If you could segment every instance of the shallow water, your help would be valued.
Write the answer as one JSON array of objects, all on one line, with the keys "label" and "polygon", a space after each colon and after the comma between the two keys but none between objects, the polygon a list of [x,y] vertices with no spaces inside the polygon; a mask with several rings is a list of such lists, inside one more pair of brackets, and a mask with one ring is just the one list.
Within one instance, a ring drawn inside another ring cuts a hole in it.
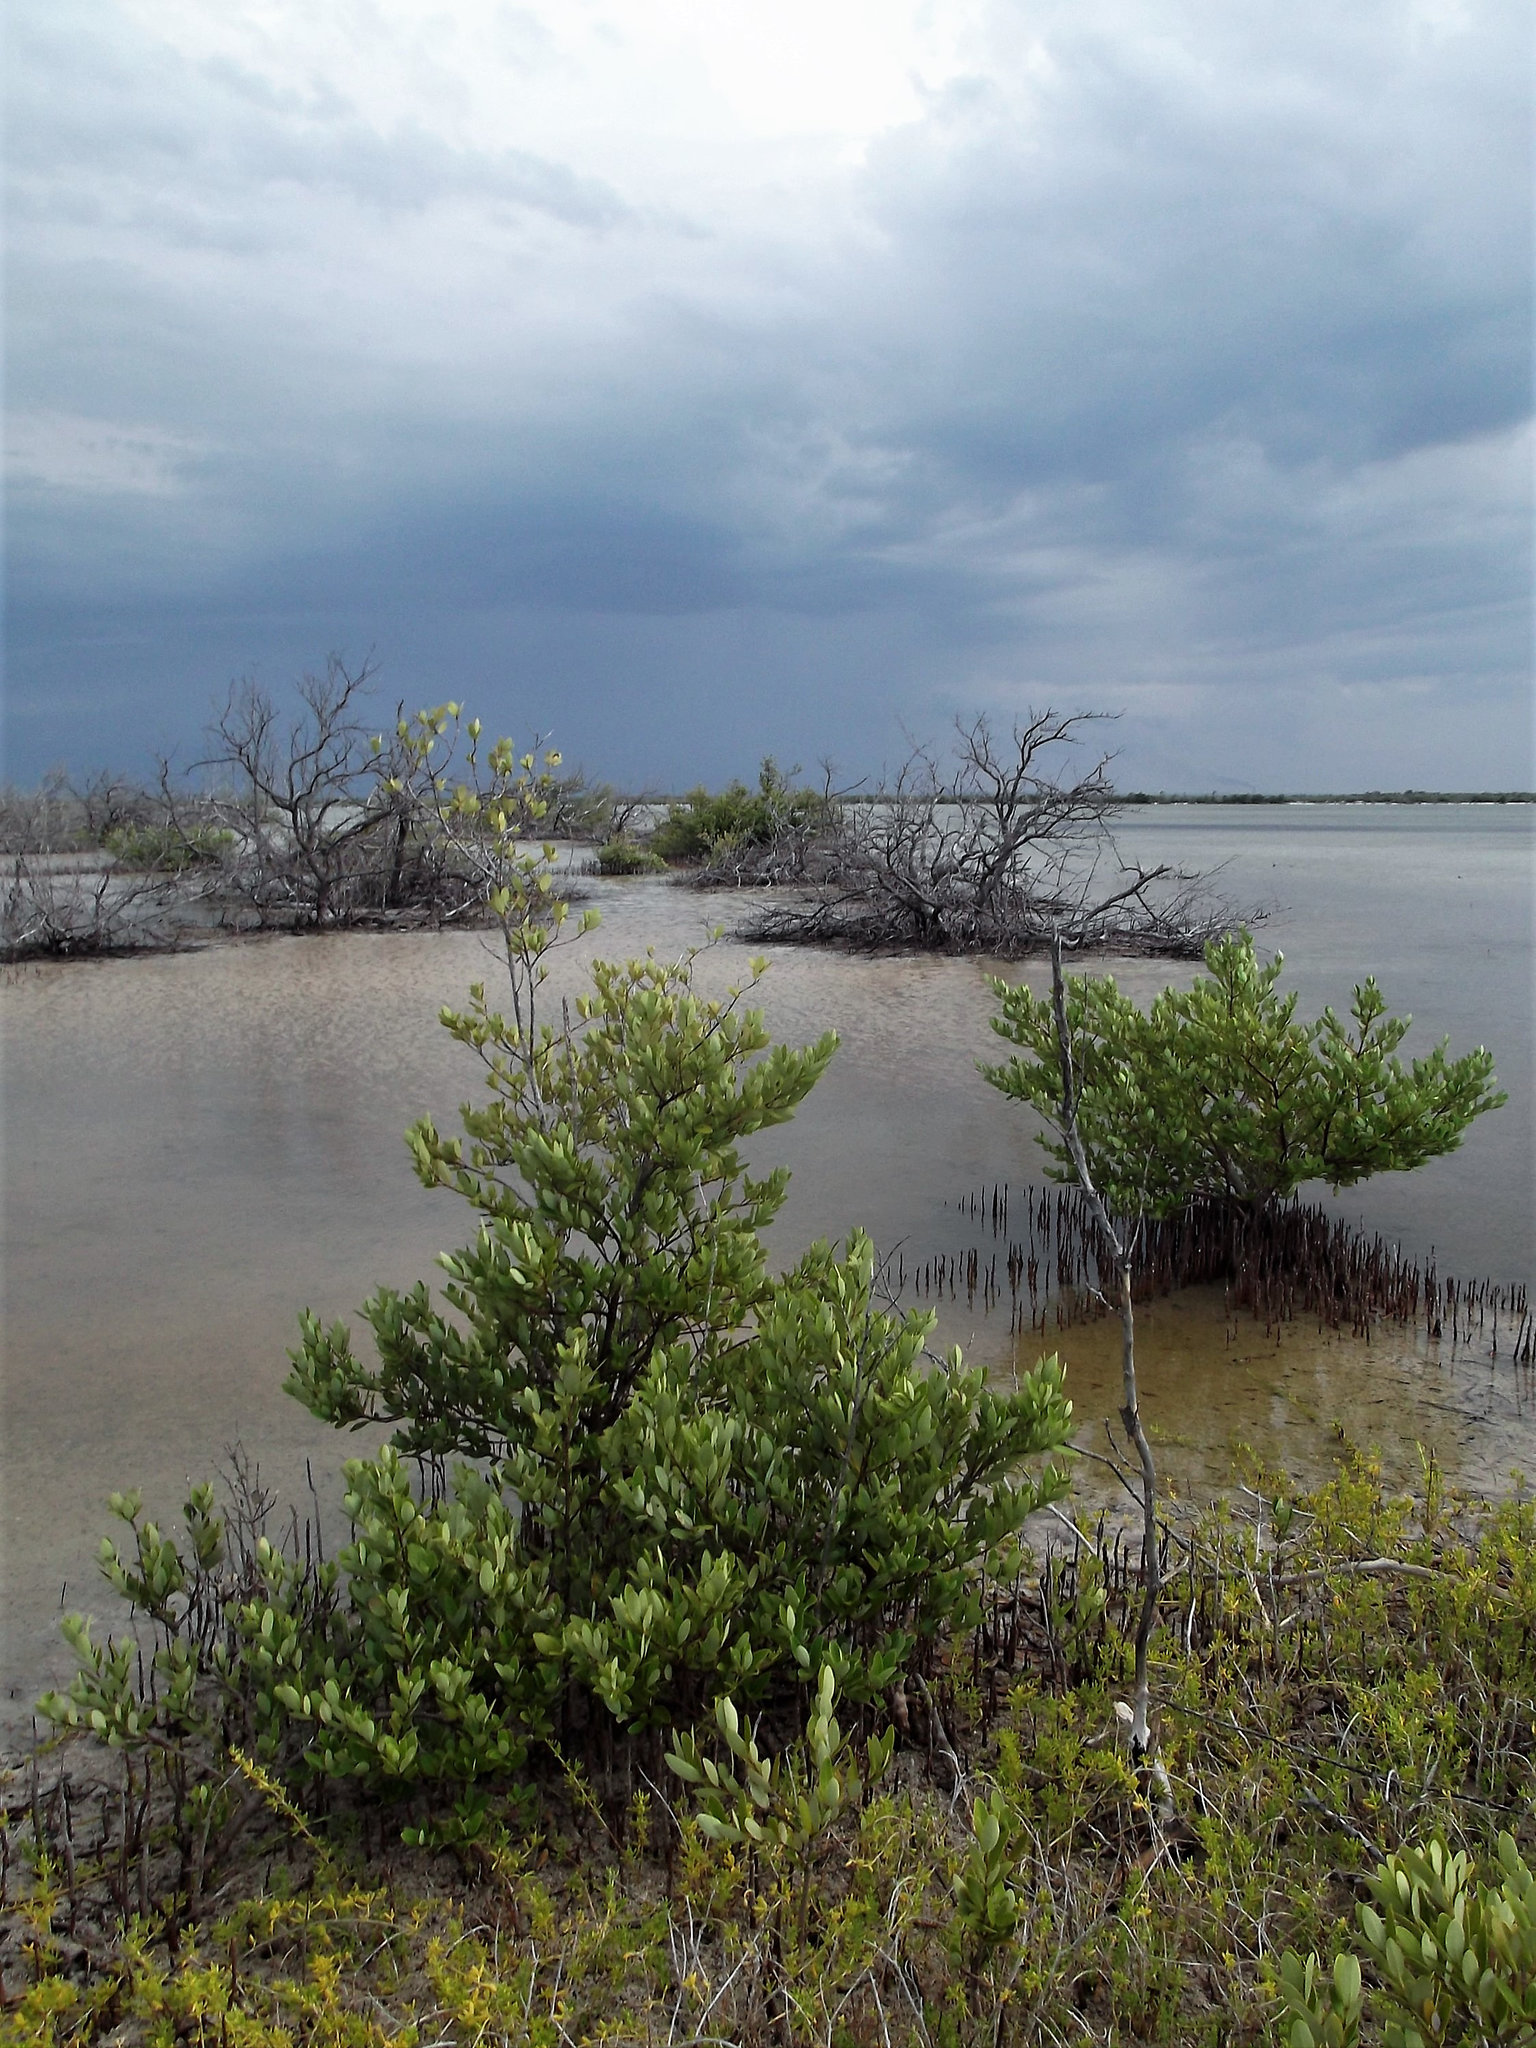
[{"label": "shallow water", "polygon": [[[1220,1289],[1190,1289],[1136,1308],[1137,1391],[1161,1480],[1183,1499],[1206,1500],[1231,1485],[1235,1474],[1316,1479],[1351,1449],[1377,1457],[1390,1487],[1414,1487],[1422,1480],[1421,1457],[1432,1455],[1457,1486],[1482,1494],[1501,1493],[1519,1477],[1536,1478],[1536,1372],[1390,1326],[1374,1326],[1368,1338],[1303,1320],[1269,1330],[1244,1312],[1226,1313]],[[1118,1319],[1109,1318],[1015,1343],[1015,1364],[1026,1371],[1043,1348],[1060,1353],[1078,1421],[1075,1442],[1102,1454],[1124,1457],[1117,1418],[1121,1395],[1121,1334]],[[1089,1461],[1074,1472],[1074,1492],[1123,1514],[1126,1505],[1111,1474]]]},{"label": "shallow water", "polygon": [[[115,1617],[92,1564],[108,1491],[136,1483],[163,1514],[240,1439],[284,1498],[304,1498],[307,1458],[323,1499],[335,1503],[334,1466],[361,1446],[317,1425],[280,1391],[298,1308],[347,1315],[377,1283],[409,1284],[465,1232],[469,1212],[413,1180],[400,1133],[423,1110],[450,1121],[476,1070],[436,1024],[436,1010],[497,965],[473,934],[272,939],[165,957],[29,969],[0,990],[5,1024],[5,1364],[0,1472],[5,1608],[0,1704],[14,1733],[41,1684],[67,1671],[54,1626],[61,1604]],[[1205,867],[1228,861],[1221,885],[1236,902],[1278,905],[1262,936],[1285,950],[1305,1007],[1347,1001],[1352,981],[1374,970],[1392,1007],[1416,1013],[1409,1052],[1449,1032],[1456,1050],[1486,1038],[1512,1100],[1446,1161],[1354,1191],[1340,1206],[1449,1270],[1507,1281],[1533,1276],[1531,813],[1525,809],[1279,811],[1160,810],[1135,814],[1125,839],[1135,853]],[[787,951],[759,991],[774,1033],[800,1043],[833,1026],[843,1039],[830,1073],[791,1126],[764,1136],[754,1156],[793,1167],[791,1198],[774,1236],[781,1254],[861,1222],[884,1250],[921,1257],[973,1241],[956,1203],[978,1185],[1037,1173],[1025,1117],[984,1087],[972,1064],[992,1051],[982,964],[932,959],[854,959]],[[1162,1304],[1145,1317],[1146,1410],[1166,1436],[1169,1467],[1190,1490],[1224,1484],[1236,1440],[1300,1471],[1328,1457],[1334,1420],[1403,1463],[1431,1441],[1452,1477],[1496,1485],[1514,1464],[1536,1471],[1528,1394],[1510,1371],[1423,1361],[1407,1346],[1287,1334],[1272,1357],[1250,1325],[1234,1338],[1194,1304]],[[575,987],[591,953],[677,952],[741,906],[644,881],[589,885],[605,925],[564,954],[555,987]],[[1079,1416],[1091,1430],[1118,1403],[1109,1326],[1063,1334]],[[962,1301],[942,1308],[938,1336],[1003,1367],[1011,1357],[1006,1315],[990,1324]],[[700,969],[717,986],[747,974],[747,949],[723,943]],[[1139,993],[1190,971],[1141,961],[1120,974]]]}]

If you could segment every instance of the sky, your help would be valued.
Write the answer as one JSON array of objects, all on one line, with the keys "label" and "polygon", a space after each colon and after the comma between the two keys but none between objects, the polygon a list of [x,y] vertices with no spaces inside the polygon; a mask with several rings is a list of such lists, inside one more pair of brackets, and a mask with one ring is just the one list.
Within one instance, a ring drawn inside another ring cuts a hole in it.
[{"label": "sky", "polygon": [[671,790],[752,771],[761,755],[873,778],[963,716],[1006,726],[1032,707],[1110,712],[1121,786],[1194,790],[1532,787],[1531,15],[1513,0],[451,0],[11,0],[7,32],[5,775],[194,759],[233,680],[252,676],[278,695],[331,654],[378,661],[380,715],[453,697],[523,742],[538,733],[617,786]]}]

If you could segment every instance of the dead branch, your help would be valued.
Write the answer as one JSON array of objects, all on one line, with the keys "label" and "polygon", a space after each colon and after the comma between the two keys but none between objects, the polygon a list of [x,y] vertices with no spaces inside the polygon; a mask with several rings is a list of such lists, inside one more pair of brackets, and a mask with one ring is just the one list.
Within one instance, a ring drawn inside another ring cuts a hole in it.
[{"label": "dead branch", "polygon": [[1204,894],[1199,878],[1165,866],[1146,868],[1123,860],[1110,829],[1117,802],[1107,776],[1108,755],[1097,755],[1085,772],[1070,772],[1090,717],[1031,712],[1003,743],[984,718],[957,724],[955,746],[947,759],[928,746],[916,745],[884,794],[862,803],[840,802],[786,861],[760,860],[736,879],[792,884],[805,893],[760,908],[743,935],[754,940],[842,945],[853,950],[916,950],[1015,957],[1048,949],[1052,933],[1069,929],[1075,942],[1138,952],[1192,955],[1231,922],[1228,913]]}]

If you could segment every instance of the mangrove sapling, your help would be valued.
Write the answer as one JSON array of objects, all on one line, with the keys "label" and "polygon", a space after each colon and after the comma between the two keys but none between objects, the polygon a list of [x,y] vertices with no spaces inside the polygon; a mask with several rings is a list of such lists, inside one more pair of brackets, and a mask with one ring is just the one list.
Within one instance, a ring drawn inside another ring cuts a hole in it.
[{"label": "mangrove sapling", "polygon": [[[1390,2048],[1424,2048],[1430,2043],[1462,2041],[1530,2048],[1536,2041],[1536,1872],[1525,1862],[1511,1833],[1499,1836],[1494,1881],[1480,1884],[1475,1860],[1464,1851],[1453,1853],[1442,1834],[1391,1854],[1370,1879],[1371,1900],[1356,1908],[1360,1931],[1378,1982],[1369,2003],[1389,2011],[1384,2033]],[[1343,1949],[1325,1975],[1315,1952],[1303,1957],[1292,1951],[1282,1958],[1276,1991],[1290,2019],[1283,2036],[1290,2048],[1356,2048],[1366,2002],[1359,1956]]]},{"label": "mangrove sapling", "polygon": [[719,793],[696,787],[683,801],[669,805],[667,817],[651,833],[650,849],[664,860],[690,866],[703,886],[782,882],[804,877],[806,851],[815,840],[838,831],[841,815],[829,781],[823,793],[795,786],[796,767],[785,774],[770,755],[762,761],[755,791],[735,780]]},{"label": "mangrove sapling", "polygon": [[1351,1034],[1329,1008],[1310,1026],[1295,1022],[1296,996],[1276,997],[1281,958],[1262,968],[1247,931],[1208,944],[1208,974],[1186,991],[1167,989],[1145,1014],[1106,977],[1064,977],[1060,931],[1051,943],[1052,986],[1049,1000],[993,979],[1001,1010],[992,1028],[1025,1052],[981,1071],[1003,1093],[1036,1107],[1049,1127],[1039,1140],[1055,1164],[1052,1177],[1079,1185],[1117,1272],[1123,1338],[1121,1419],[1142,1471],[1144,1606],[1136,1647],[1136,1694],[1131,1713],[1132,1744],[1140,1754],[1147,1745],[1146,1656],[1159,1593],[1154,1461],[1140,1421],[1135,1382],[1133,1289],[1137,1219],[1174,1215],[1201,1201],[1222,1200],[1235,1212],[1264,1211],[1306,1180],[1322,1178],[1337,1189],[1387,1169],[1407,1169],[1454,1149],[1470,1122],[1505,1099],[1492,1088],[1492,1059],[1482,1047],[1452,1062],[1444,1044],[1406,1071],[1394,1055],[1410,1021],[1389,1018],[1373,979],[1356,988]]},{"label": "mangrove sapling", "polygon": [[[1284,956],[1262,966],[1248,931],[1206,945],[1206,972],[1186,990],[1166,988],[1144,1012],[1106,976],[1073,977],[1065,994],[1076,1072],[1078,1134],[1096,1186],[1112,1210],[1171,1216],[1206,1198],[1241,1212],[1270,1208],[1310,1180],[1348,1188],[1379,1172],[1409,1170],[1455,1149],[1472,1122],[1507,1099],[1495,1087],[1492,1056],[1481,1046],[1453,1060],[1445,1042],[1407,1067],[1395,1056],[1412,1020],[1389,1017],[1374,978],[1355,988],[1350,1029],[1330,1007],[1309,1024],[1296,1020],[1297,994],[1276,994]],[[992,1083],[1054,1121],[1061,1094],[1055,1002],[994,980],[1001,1012],[992,1028],[1026,1054],[982,1070]],[[1077,1179],[1077,1167],[1060,1132],[1041,1139],[1060,1179]]]},{"label": "mangrove sapling", "polygon": [[[468,1144],[421,1124],[411,1137],[421,1179],[457,1189],[485,1219],[477,1243],[447,1259],[449,1320],[423,1288],[368,1303],[378,1363],[361,1363],[345,1330],[307,1320],[292,1387],[326,1420],[392,1423],[394,1449],[348,1467],[359,1538],[349,1565],[358,1615],[409,1610],[411,1629],[365,1627],[352,1652],[351,1726],[372,1715],[368,1687],[409,1674],[475,1700],[487,1731],[582,1743],[597,1707],[633,1733],[692,1719],[723,1692],[761,1705],[825,1664],[852,1699],[875,1699],[975,1610],[975,1571],[1063,1481],[1024,1479],[1020,1462],[1063,1442],[1069,1424],[1057,1369],[1049,1362],[1012,1394],[995,1393],[958,1362],[923,1363],[930,1319],[875,1310],[873,1248],[856,1232],[841,1257],[820,1244],[782,1277],[769,1274],[760,1233],[783,1201],[785,1174],[746,1177],[738,1146],[760,1128],[787,1119],[829,1060],[834,1044],[771,1049],[760,1019],[736,997],[701,999],[687,962],[599,964],[574,1021],[532,1028],[492,1013],[482,992],[448,1027],[487,1062],[491,1104],[463,1112]],[[412,1716],[410,1771],[472,1773],[480,1736],[454,1741]],[[401,1452],[435,1464],[469,1455],[490,1474],[416,1500],[397,1461]],[[354,1771],[376,1767],[365,1734],[335,1755]]]},{"label": "mangrove sapling", "polygon": [[663,872],[666,866],[665,862],[649,848],[626,839],[615,839],[606,842],[598,848],[595,858],[597,872],[606,876],[631,876]]}]

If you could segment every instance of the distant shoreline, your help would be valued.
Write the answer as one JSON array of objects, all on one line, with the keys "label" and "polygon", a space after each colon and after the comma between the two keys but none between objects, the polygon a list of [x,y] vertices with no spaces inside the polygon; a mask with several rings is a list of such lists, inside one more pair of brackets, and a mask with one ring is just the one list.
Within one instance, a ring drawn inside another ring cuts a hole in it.
[{"label": "distant shoreline", "polygon": [[[1217,807],[1253,807],[1301,805],[1536,805],[1536,791],[1371,791],[1331,794],[1309,793],[1176,793],[1138,791],[1112,791],[1112,807],[1196,806]],[[886,792],[851,792],[838,798],[843,804],[872,805],[890,801]],[[686,799],[658,798],[657,807]],[[941,800],[952,803],[958,800],[946,792]]]},{"label": "distant shoreline", "polygon": [[1263,794],[1193,794],[1133,792],[1116,792],[1116,804],[1135,805],[1272,806],[1294,804],[1323,805],[1355,804],[1436,805],[1459,804],[1536,804],[1536,792],[1524,791],[1487,792],[1381,791],[1335,794],[1287,793]]}]

